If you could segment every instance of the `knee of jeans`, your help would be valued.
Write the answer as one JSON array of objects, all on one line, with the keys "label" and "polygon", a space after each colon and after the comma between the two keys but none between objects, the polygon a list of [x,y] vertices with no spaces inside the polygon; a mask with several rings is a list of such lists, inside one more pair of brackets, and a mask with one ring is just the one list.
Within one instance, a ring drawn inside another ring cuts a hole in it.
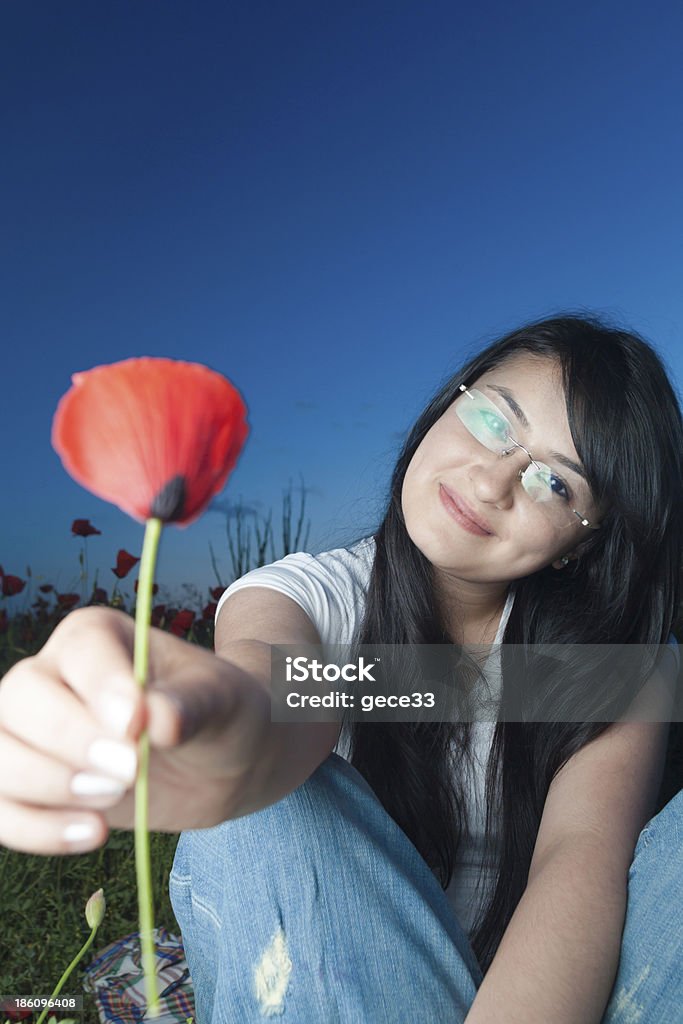
[{"label": "knee of jeans", "polygon": [[282,928],[284,920],[306,919],[310,908],[315,906],[324,883],[325,866],[332,858],[324,837],[332,831],[320,826],[334,812],[338,794],[335,787],[344,781],[334,761],[319,768],[303,785],[266,809],[205,829],[183,831],[178,842],[169,881],[171,903],[186,944],[187,958],[195,985],[201,981],[202,992],[212,990],[218,968],[217,949],[224,951],[236,927],[249,929],[250,940],[262,947],[264,980],[270,979],[272,963],[285,962],[279,951],[277,926]]},{"label": "knee of jeans", "polygon": [[214,906],[231,878],[258,880],[259,875],[273,879],[279,867],[294,858],[301,861],[315,855],[324,855],[321,848],[328,830],[321,828],[321,822],[343,813],[342,804],[349,804],[346,792],[351,777],[353,785],[370,789],[359,774],[357,780],[352,777],[353,769],[335,755],[331,755],[306,782],[277,802],[263,809],[206,829],[189,830],[182,833],[176,849],[171,878],[173,896],[182,911],[189,911],[188,892],[194,909]]}]

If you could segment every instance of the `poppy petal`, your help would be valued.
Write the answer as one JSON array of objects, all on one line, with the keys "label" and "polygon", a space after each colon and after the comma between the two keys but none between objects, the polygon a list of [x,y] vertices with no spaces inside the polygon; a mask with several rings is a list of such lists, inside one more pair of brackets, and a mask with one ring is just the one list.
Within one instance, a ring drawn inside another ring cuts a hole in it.
[{"label": "poppy petal", "polygon": [[133,556],[124,549],[120,549],[117,554],[117,565],[112,570],[118,578],[124,578],[140,560],[140,558]]},{"label": "poppy petal", "polygon": [[85,537],[93,535],[101,535],[101,531],[97,530],[90,522],[88,519],[75,519],[72,524],[72,534]]},{"label": "poppy petal", "polygon": [[4,575],[2,579],[2,590],[3,596],[13,596],[19,593],[24,589],[27,582],[14,575]]},{"label": "poppy petal", "polygon": [[177,612],[170,624],[170,631],[176,635],[181,636],[191,628],[195,618],[195,613],[190,610],[184,609]]},{"label": "poppy petal", "polygon": [[213,496],[221,490],[234,467],[247,436],[246,407],[237,389],[223,376],[202,365],[156,357],[135,358],[73,374],[71,389],[61,398],[53,421],[52,442],[70,475],[88,489],[143,523],[152,516],[184,526],[197,519]]}]

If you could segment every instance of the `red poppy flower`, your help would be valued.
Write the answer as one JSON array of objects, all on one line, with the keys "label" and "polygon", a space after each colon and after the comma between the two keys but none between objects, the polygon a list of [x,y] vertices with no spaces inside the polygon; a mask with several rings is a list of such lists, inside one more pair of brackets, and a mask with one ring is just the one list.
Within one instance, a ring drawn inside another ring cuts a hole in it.
[{"label": "red poppy flower", "polygon": [[56,594],[59,607],[63,610],[71,610],[80,600],[80,595],[72,593],[67,594]]},{"label": "red poppy flower", "polygon": [[24,589],[27,582],[14,575],[3,575],[2,580],[2,592],[4,596],[13,596],[19,593]]},{"label": "red poppy flower", "polygon": [[202,365],[161,358],[141,357],[103,366],[72,375],[72,387],[61,400],[53,421],[52,442],[70,475],[93,493],[113,503],[140,522],[153,518],[186,526],[200,515],[212,497],[222,489],[239,456],[248,432],[245,405],[238,391],[226,378]]},{"label": "red poppy flower", "polygon": [[39,590],[44,593],[49,593],[53,591],[54,589],[53,585],[50,584],[40,585]]},{"label": "red poppy flower", "polygon": [[[158,584],[154,583],[152,586],[152,596],[157,595],[159,588]],[[139,581],[135,580],[134,590],[136,594],[138,590],[138,585]]]},{"label": "red poppy flower", "polygon": [[202,614],[202,618],[206,620],[214,618],[217,606],[217,602],[211,602],[204,607]]},{"label": "red poppy flower", "polygon": [[92,535],[101,535],[101,531],[94,528],[88,519],[75,519],[72,524],[72,534],[78,536],[86,537]]},{"label": "red poppy flower", "polygon": [[108,604],[108,596],[106,590],[98,587],[94,589],[91,599],[91,603]]},{"label": "red poppy flower", "polygon": [[169,627],[170,631],[177,636],[183,636],[189,630],[193,623],[195,618],[195,612],[185,609],[183,609],[176,614],[171,622]]},{"label": "red poppy flower", "polygon": [[117,565],[112,570],[118,578],[125,578],[135,564],[139,562],[141,558],[133,556],[123,549],[119,549],[117,556]]},{"label": "red poppy flower", "polygon": [[218,601],[222,595],[225,589],[224,587],[218,587],[214,588],[210,588],[210,595],[214,601]]}]

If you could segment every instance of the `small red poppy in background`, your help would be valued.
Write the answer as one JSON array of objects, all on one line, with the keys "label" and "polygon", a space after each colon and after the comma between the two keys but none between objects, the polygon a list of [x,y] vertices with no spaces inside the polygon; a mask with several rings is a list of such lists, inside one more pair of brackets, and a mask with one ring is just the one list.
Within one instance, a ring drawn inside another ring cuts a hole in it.
[{"label": "small red poppy in background", "polygon": [[170,632],[177,636],[182,637],[191,627],[195,618],[195,613],[190,610],[185,609],[178,611],[173,618],[169,626]]},{"label": "small red poppy in background", "polygon": [[[159,588],[158,584],[154,583],[152,587],[152,596],[157,595]],[[138,590],[138,585],[139,581],[135,580],[134,590],[136,594]]]},{"label": "small red poppy in background", "polygon": [[217,602],[211,602],[204,607],[202,614],[202,618],[206,620],[214,618],[217,606]]},{"label": "small red poppy in background", "polygon": [[40,585],[39,590],[43,593],[49,593],[53,591],[54,589],[53,585],[50,584]]},{"label": "small red poppy in background", "polygon": [[215,588],[210,588],[210,595],[214,601],[218,601],[224,592],[225,588],[220,586]]},{"label": "small red poppy in background", "polygon": [[106,604],[108,603],[108,596],[106,590],[98,587],[94,589],[91,599],[91,603]]},{"label": "small red poppy in background", "polygon": [[122,548],[117,552],[117,564],[112,570],[117,577],[121,579],[126,577],[131,570],[140,560],[140,558],[133,556]]},{"label": "small red poppy in background", "polygon": [[2,592],[3,596],[13,596],[20,593],[24,588],[27,582],[14,575],[7,575],[3,574],[2,579]]},{"label": "small red poppy in background", "polygon": [[71,610],[81,600],[80,595],[73,593],[67,594],[57,594],[56,596],[59,607],[63,610]]},{"label": "small red poppy in background", "polygon": [[212,497],[222,489],[239,456],[248,432],[245,403],[236,388],[223,376],[199,364],[143,356],[73,374],[71,388],[60,401],[53,421],[52,442],[70,475],[94,494],[113,503],[140,522],[154,518],[184,526],[199,517]]},{"label": "small red poppy in background", "polygon": [[88,519],[75,519],[72,524],[72,534],[78,536],[87,537],[93,535],[101,535],[101,531],[97,530],[90,522]]}]

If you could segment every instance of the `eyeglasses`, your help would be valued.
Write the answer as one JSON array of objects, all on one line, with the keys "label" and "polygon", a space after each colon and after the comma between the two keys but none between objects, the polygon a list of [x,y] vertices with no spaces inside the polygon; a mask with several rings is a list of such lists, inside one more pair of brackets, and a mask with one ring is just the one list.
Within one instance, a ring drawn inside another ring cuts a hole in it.
[{"label": "eyeglasses", "polygon": [[525,491],[547,518],[558,528],[567,528],[579,520],[582,526],[595,530],[601,528],[590,523],[583,514],[572,507],[568,485],[546,464],[535,460],[527,449],[511,436],[511,424],[498,407],[479,391],[462,384],[458,388],[463,393],[454,401],[454,408],[459,418],[470,434],[483,446],[502,457],[509,455],[514,448],[519,448],[525,452],[530,461],[529,466],[518,473]]}]

